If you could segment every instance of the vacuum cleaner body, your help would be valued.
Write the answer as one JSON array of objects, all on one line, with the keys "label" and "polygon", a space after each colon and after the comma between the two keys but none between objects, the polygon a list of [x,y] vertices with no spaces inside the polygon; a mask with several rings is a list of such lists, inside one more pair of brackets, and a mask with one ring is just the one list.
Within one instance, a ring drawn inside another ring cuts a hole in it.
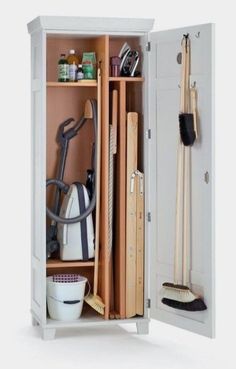
[{"label": "vacuum cleaner body", "polygon": [[[58,165],[57,178],[47,179],[46,186],[52,185],[56,186],[55,198],[53,211],[47,205],[46,210],[47,215],[51,220],[51,224],[47,231],[47,257],[54,257],[58,258],[58,254],[60,251],[60,259],[64,261],[83,260],[88,260],[94,257],[95,251],[93,216],[92,214],[96,206],[96,194],[97,182],[96,178],[97,160],[97,101],[92,99],[86,101],[83,115],[75,124],[73,118],[70,118],[60,124],[57,135],[57,139],[60,149],[60,153]],[[79,182],[75,182],[70,185],[63,182],[66,162],[69,145],[70,140],[78,134],[79,130],[83,127],[87,120],[92,120],[93,124],[95,141],[92,146],[91,165],[91,169],[87,169],[87,177],[86,186]]]},{"label": "vacuum cleaner body", "polygon": [[[64,261],[82,260],[84,261],[94,257],[94,229],[92,216],[92,212],[89,216],[80,222],[69,224],[58,223],[58,232],[57,237],[60,247],[60,259]],[[77,182],[71,185],[69,190],[63,200],[59,215],[65,218],[72,218],[84,212],[84,210],[88,208],[90,202],[87,188],[82,184]]]}]

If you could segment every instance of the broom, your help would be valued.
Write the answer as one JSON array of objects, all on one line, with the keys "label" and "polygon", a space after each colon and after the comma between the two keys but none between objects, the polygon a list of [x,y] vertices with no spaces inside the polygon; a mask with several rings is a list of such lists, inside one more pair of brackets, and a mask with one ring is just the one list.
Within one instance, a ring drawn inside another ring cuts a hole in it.
[{"label": "broom", "polygon": [[99,68],[98,71],[98,113],[97,136],[97,156],[96,161],[97,159],[96,172],[96,223],[95,246],[95,255],[94,270],[94,274],[93,295],[91,292],[85,299],[86,303],[89,305],[100,314],[104,316],[105,310],[104,311],[105,305],[102,300],[97,294],[98,290],[98,284],[99,262],[99,231],[100,209],[100,182],[101,174],[100,176],[101,166],[101,109],[101,73]]},{"label": "broom", "polygon": [[[195,91],[191,91],[192,103],[192,114],[184,113],[189,110],[188,102],[189,90],[189,72],[190,50],[190,44],[189,35],[184,35],[182,42],[182,72],[181,95],[181,114],[179,115],[180,131],[180,137],[178,145],[177,183],[176,210],[176,228],[174,274],[174,283],[167,282],[163,283],[161,293],[163,297],[162,303],[173,308],[188,311],[201,311],[207,309],[203,300],[192,292],[189,287],[189,277],[188,264],[190,244],[190,155],[190,146],[193,145],[197,135],[196,122],[196,95]],[[182,276],[180,277],[179,265],[180,243],[183,245],[182,266]],[[183,219],[179,218],[182,213]],[[182,235],[180,231],[182,229]]]}]

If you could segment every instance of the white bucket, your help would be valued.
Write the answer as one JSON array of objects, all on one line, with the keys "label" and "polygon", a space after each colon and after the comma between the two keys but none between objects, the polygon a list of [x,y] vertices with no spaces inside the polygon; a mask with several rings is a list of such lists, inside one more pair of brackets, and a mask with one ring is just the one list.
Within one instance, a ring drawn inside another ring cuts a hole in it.
[{"label": "white bucket", "polygon": [[55,320],[66,321],[70,321],[78,319],[81,315],[83,305],[85,290],[86,283],[88,282],[87,278],[77,275],[77,281],[69,282],[53,282],[54,276],[47,277],[47,301],[48,311],[51,318]]}]

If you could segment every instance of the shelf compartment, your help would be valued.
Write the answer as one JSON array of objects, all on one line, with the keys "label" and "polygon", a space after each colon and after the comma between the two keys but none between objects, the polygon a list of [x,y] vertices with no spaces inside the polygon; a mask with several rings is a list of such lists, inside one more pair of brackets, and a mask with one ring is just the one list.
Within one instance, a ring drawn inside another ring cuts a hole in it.
[{"label": "shelf compartment", "polygon": [[86,261],[87,262],[79,261],[63,261],[56,259],[50,259],[48,260],[47,261],[47,269],[61,268],[76,267],[93,267],[94,265],[94,260]]},{"label": "shelf compartment", "polygon": [[97,81],[95,80],[83,80],[85,81],[71,82],[47,82],[47,87],[97,87]]},{"label": "shelf compartment", "polygon": [[118,82],[124,81],[127,82],[144,82],[144,77],[109,77],[109,81]]}]

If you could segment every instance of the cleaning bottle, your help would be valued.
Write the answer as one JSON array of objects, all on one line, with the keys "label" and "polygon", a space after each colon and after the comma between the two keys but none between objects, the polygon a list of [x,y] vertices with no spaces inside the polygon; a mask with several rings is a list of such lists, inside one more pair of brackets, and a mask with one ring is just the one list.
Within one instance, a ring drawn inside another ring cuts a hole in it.
[{"label": "cleaning bottle", "polygon": [[69,65],[67,60],[65,56],[66,56],[65,54],[61,54],[58,63],[58,82],[68,82],[69,80]]},{"label": "cleaning bottle", "polygon": [[69,66],[69,79],[72,83],[73,82],[77,81],[77,66],[79,62],[79,58],[78,57],[75,53],[75,49],[74,51],[73,49],[69,51],[69,55],[67,59]]},{"label": "cleaning bottle", "polygon": [[80,64],[78,65],[77,78],[78,82],[79,80],[83,80],[84,79],[84,75],[83,71],[82,64]]}]

